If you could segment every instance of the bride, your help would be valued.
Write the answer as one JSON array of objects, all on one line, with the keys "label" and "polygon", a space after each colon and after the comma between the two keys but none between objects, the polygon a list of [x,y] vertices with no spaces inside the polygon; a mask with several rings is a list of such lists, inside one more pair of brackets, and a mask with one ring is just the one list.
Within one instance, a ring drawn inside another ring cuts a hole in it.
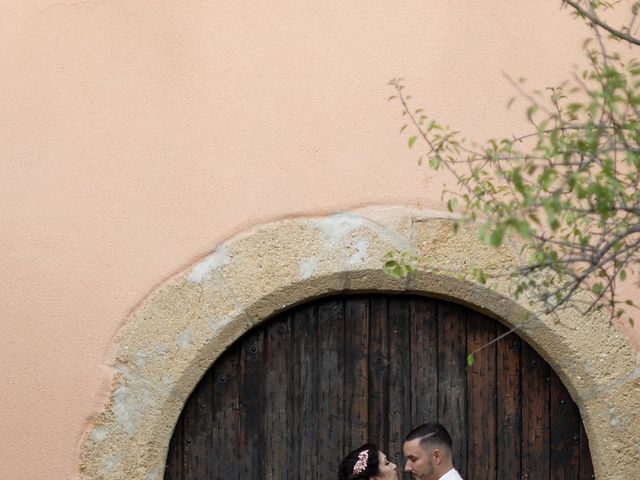
[{"label": "bride", "polygon": [[338,475],[339,480],[398,480],[397,466],[388,460],[385,454],[379,450],[374,444],[369,443],[363,445],[350,453],[346,456],[339,466]]}]

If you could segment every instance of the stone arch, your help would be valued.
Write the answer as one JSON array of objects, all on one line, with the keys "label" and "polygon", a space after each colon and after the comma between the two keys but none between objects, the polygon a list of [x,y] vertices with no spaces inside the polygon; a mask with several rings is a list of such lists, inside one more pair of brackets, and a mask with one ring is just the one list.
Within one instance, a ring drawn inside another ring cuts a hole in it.
[{"label": "stone arch", "polygon": [[[640,462],[640,413],[636,407],[640,392],[640,371],[632,349],[615,328],[607,326],[607,320],[596,315],[588,317],[567,313],[559,323],[547,318],[524,322],[535,305],[522,298],[518,303],[509,297],[510,285],[505,281],[492,290],[464,280],[451,273],[468,265],[507,264],[516,260],[516,247],[507,245],[496,251],[479,243],[474,228],[464,228],[454,235],[449,216],[436,212],[415,211],[404,208],[374,208],[322,217],[286,220],[256,227],[224,243],[205,258],[152,294],[127,322],[117,338],[109,403],[101,414],[93,419],[81,448],[80,469],[85,479],[161,479],[168,446],[176,421],[189,394],[212,363],[244,332],[280,311],[313,298],[348,291],[371,291],[402,292],[433,296],[460,303],[494,317],[508,327],[518,327],[518,334],[537,350],[557,372],[578,405],[589,437],[595,471],[599,478],[633,478]],[[391,250],[413,251],[418,259],[418,272],[412,279],[397,281],[381,272],[384,254]]]}]

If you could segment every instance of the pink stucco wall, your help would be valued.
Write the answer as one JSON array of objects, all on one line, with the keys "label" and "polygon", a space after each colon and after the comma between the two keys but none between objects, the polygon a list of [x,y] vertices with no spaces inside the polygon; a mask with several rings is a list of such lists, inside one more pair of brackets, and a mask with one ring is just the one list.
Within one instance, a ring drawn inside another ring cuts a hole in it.
[{"label": "pink stucco wall", "polygon": [[403,76],[414,97],[438,117],[478,138],[512,133],[523,125],[521,113],[504,111],[512,90],[500,72],[528,78],[533,86],[544,87],[564,78],[579,59],[580,43],[588,32],[559,7],[559,1],[441,0],[395,2],[347,1],[49,1],[3,2],[0,24],[0,118],[0,262],[2,343],[0,354],[0,478],[57,480],[76,477],[77,448],[88,418],[104,405],[111,339],[132,310],[159,284],[214,248],[217,243],[250,226],[285,217],[340,211],[363,205],[394,204],[439,208],[441,181],[419,167],[398,131],[401,121],[397,104],[387,103],[389,78]]}]

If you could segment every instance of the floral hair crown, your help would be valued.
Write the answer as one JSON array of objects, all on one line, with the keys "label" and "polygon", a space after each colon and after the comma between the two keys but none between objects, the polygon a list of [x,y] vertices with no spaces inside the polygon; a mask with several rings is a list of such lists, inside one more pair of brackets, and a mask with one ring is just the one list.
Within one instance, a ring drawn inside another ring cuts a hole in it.
[{"label": "floral hair crown", "polygon": [[353,475],[356,475],[362,473],[367,467],[368,458],[369,454],[368,450],[364,450],[359,453],[357,462],[355,464],[353,468]]}]

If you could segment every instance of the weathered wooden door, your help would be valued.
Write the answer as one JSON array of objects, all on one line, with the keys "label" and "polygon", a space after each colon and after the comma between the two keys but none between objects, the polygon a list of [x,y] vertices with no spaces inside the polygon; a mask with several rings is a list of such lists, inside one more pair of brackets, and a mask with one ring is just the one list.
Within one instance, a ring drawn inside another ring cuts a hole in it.
[{"label": "weathered wooden door", "polygon": [[535,351],[513,334],[481,351],[472,367],[466,365],[467,354],[506,331],[499,323],[477,312],[448,302],[421,297],[372,294],[321,299],[285,312],[247,333],[212,366],[191,395],[176,426],[167,459],[165,480],[243,479],[335,479],[337,466],[344,454],[368,440],[376,443],[400,466],[403,436],[413,427],[426,420],[438,420],[448,428],[454,440],[454,463],[466,480],[555,480],[566,479],[585,480],[593,477],[588,445],[577,407],[551,368]]}]

